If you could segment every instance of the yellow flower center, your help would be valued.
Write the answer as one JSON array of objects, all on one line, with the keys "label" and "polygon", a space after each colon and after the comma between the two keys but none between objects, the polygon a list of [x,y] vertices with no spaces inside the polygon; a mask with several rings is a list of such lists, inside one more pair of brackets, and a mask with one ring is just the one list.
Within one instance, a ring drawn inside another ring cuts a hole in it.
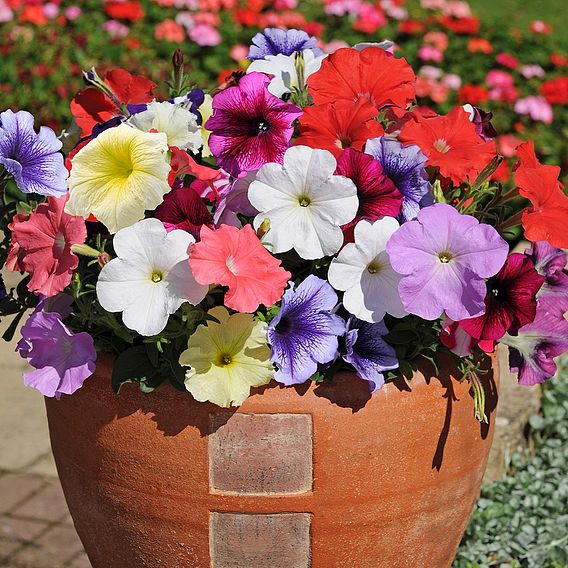
[{"label": "yellow flower center", "polygon": [[224,367],[231,365],[233,362],[233,358],[230,354],[224,353],[220,353],[222,354],[219,354],[215,363],[217,366]]},{"label": "yellow flower center", "polygon": [[438,139],[433,143],[434,147],[438,152],[446,154],[451,148],[451,147],[447,142],[445,139]]},{"label": "yellow flower center", "polygon": [[307,207],[311,204],[311,200],[309,196],[305,195],[301,195],[298,197],[298,201],[301,207]]},{"label": "yellow flower center", "polygon": [[151,278],[152,282],[157,283],[162,281],[163,279],[163,274],[162,272],[158,270],[154,270],[151,276]]},{"label": "yellow flower center", "polygon": [[443,251],[438,254],[438,257],[441,263],[447,264],[448,263],[453,259],[453,254],[447,251]]},{"label": "yellow flower center", "polygon": [[381,266],[379,262],[375,260],[373,260],[367,267],[367,271],[371,274],[375,274],[381,270]]}]

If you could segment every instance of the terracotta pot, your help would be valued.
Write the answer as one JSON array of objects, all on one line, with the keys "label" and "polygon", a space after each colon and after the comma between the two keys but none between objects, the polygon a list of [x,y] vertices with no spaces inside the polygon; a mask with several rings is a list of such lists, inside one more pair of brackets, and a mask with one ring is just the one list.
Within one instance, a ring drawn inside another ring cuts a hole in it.
[{"label": "terracotta pot", "polygon": [[483,378],[488,394],[489,427],[475,422],[469,387],[449,375],[427,379],[420,373],[410,382],[390,383],[369,399],[367,384],[349,373],[338,376],[331,384],[282,388],[273,383],[250,397],[240,409],[227,410],[198,402],[166,385],[151,394],[143,394],[134,385],[126,385],[117,397],[110,389],[111,361],[102,359],[94,376],[74,396],[46,400],[52,446],[65,495],[78,533],[94,568],[422,568],[449,568],[479,491],[492,439],[498,365]]}]

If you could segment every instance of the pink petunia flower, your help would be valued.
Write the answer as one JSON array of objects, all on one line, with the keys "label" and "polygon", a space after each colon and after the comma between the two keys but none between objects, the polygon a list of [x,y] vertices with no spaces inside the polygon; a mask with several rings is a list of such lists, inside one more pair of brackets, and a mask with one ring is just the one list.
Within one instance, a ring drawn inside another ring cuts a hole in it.
[{"label": "pink petunia flower", "polygon": [[515,104],[514,108],[515,112],[521,115],[528,115],[533,120],[542,122],[546,124],[551,124],[553,120],[553,110],[551,106],[545,98],[540,96],[530,96],[518,100]]},{"label": "pink petunia flower", "polygon": [[197,24],[188,31],[189,38],[197,44],[201,46],[215,46],[220,44],[222,40],[220,33],[212,26],[205,24]]},{"label": "pink petunia flower", "polygon": [[223,224],[219,229],[213,230],[206,226],[201,228],[201,241],[193,246],[188,260],[196,281],[203,285],[216,284],[229,287],[225,297],[225,306],[244,313],[252,313],[261,305],[270,306],[280,300],[291,274],[280,266],[280,261],[273,257],[262,244],[251,226],[247,225],[241,229]]},{"label": "pink petunia flower", "polygon": [[40,204],[26,221],[15,223],[12,235],[13,244],[18,248],[18,257],[19,265],[32,276],[27,286],[30,291],[50,297],[55,295],[63,290],[70,284],[73,271],[78,265],[79,259],[72,251],[72,245],[84,243],[87,233],[84,218],[68,214],[64,210],[68,197],[64,196],[59,198],[49,197],[46,203]]}]

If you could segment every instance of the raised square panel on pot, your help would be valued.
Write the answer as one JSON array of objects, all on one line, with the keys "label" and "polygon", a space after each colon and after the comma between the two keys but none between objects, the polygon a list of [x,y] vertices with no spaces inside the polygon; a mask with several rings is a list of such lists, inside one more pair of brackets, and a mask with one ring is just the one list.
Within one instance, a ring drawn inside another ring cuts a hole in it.
[{"label": "raised square panel on pot", "polygon": [[209,456],[210,486],[212,490],[218,492],[259,495],[274,494],[297,494],[311,491],[313,479],[312,450],[313,445],[311,416],[303,414],[249,414],[235,413],[229,417],[225,414],[210,414]]},{"label": "raised square panel on pot", "polygon": [[219,512],[213,512],[211,516],[210,541],[212,568],[309,568],[311,563],[310,538],[311,514],[305,513],[252,514]]}]

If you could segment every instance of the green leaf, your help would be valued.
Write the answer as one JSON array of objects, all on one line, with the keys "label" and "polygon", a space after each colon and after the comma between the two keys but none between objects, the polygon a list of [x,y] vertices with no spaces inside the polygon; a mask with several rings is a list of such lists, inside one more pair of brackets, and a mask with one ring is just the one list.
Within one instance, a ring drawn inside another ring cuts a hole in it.
[{"label": "green leaf", "polygon": [[148,354],[146,345],[142,345],[129,348],[118,356],[114,363],[112,377],[112,388],[118,394],[123,384],[133,382],[147,383],[156,377],[158,370],[152,363]]}]

